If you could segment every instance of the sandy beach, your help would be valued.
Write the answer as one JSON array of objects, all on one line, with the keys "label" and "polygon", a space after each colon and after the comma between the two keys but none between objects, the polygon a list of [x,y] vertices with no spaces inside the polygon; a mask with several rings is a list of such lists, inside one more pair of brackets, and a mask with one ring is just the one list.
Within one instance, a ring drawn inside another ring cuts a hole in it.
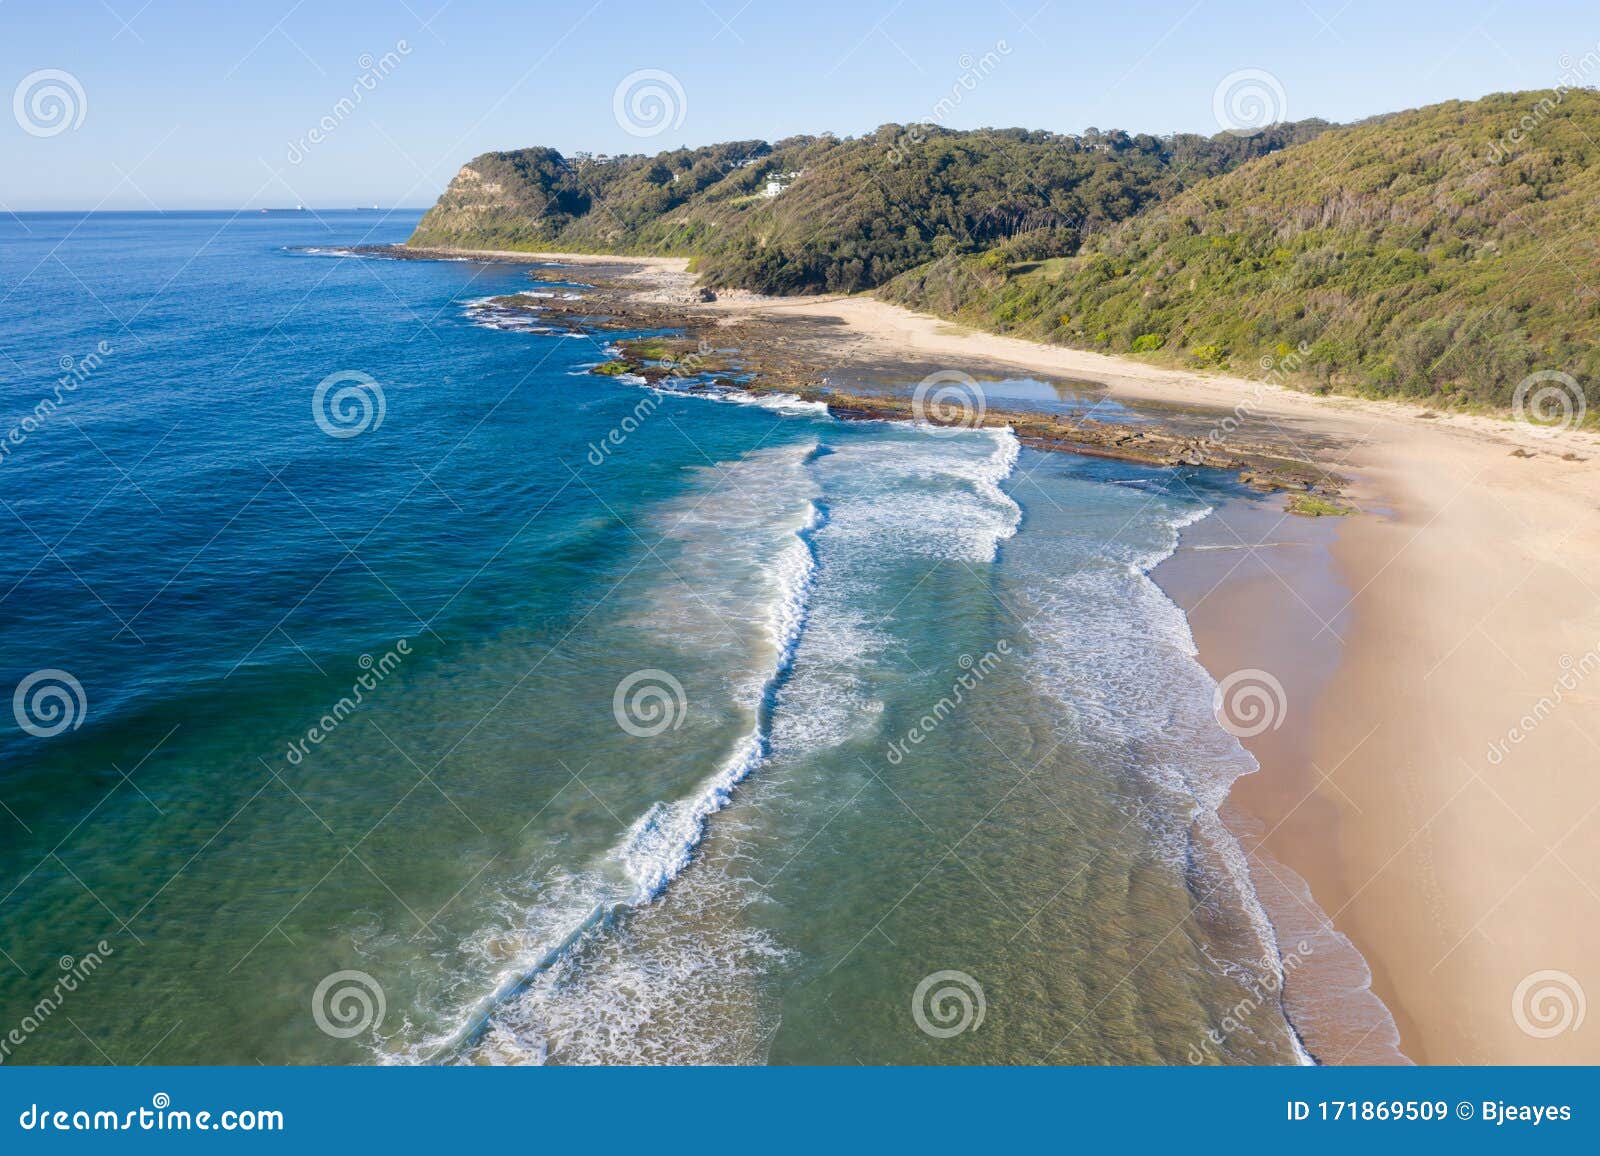
[{"label": "sandy beach", "polygon": [[[1600,951],[1600,718],[1600,437],[1479,416],[1435,414],[1412,405],[1310,395],[1267,382],[1177,369],[973,331],[867,297],[771,298],[726,291],[705,308],[729,320],[757,315],[825,321],[838,364],[996,365],[1056,379],[1095,384],[1120,403],[1196,407],[1233,418],[1241,435],[1269,438],[1338,475],[1358,515],[1312,522],[1283,515],[1280,499],[1241,502],[1200,524],[1155,576],[1189,614],[1202,661],[1220,682],[1238,671],[1266,672],[1284,691],[1273,726],[1243,739],[1263,768],[1238,782],[1225,816],[1242,841],[1281,938],[1322,931],[1323,951],[1285,998],[1324,1063],[1568,1063],[1600,1061],[1600,1036],[1559,1029],[1566,1008],[1580,1009]],[[689,305],[693,280],[682,259],[597,258],[556,254],[494,254],[505,259],[631,265],[643,295]],[[1370,1006],[1369,983],[1399,1029]]]},{"label": "sandy beach", "polygon": [[[1419,1063],[1568,1063],[1600,1060],[1600,1038],[1591,1033],[1541,1034],[1559,1020],[1558,1005],[1538,994],[1558,990],[1597,983],[1591,964],[1600,954],[1600,715],[1600,456],[1600,438],[1473,416],[1424,417],[1414,406],[1310,395],[1242,378],[1186,372],[966,330],[874,299],[727,301],[720,306],[838,319],[849,354],[1002,362],[1026,371],[1102,383],[1113,399],[1242,409],[1245,430],[1275,429],[1348,478],[1360,515],[1319,526],[1323,543],[1273,546],[1304,535],[1280,515],[1236,530],[1229,564],[1206,588],[1179,581],[1204,663],[1219,680],[1240,669],[1267,670],[1286,687],[1287,707],[1280,726],[1246,741],[1263,766],[1236,787],[1231,817],[1260,874],[1279,861],[1308,882],[1316,902],[1371,965],[1373,988],[1395,1016],[1405,1056]],[[1338,587],[1307,592],[1288,554],[1325,549]],[[1381,1060],[1381,1040],[1356,1034],[1320,1057],[1327,1063]],[[1336,644],[1326,674],[1313,674],[1331,638]],[[1182,549],[1169,565],[1176,573],[1189,563]]]},{"label": "sandy beach", "polygon": [[620,256],[611,255],[510,250],[465,249],[442,246],[381,246],[387,249],[419,258],[458,257],[507,263],[546,262],[568,265],[618,267],[631,269],[635,272],[647,275],[656,283],[688,286],[693,280],[688,274],[689,259],[680,257]]}]

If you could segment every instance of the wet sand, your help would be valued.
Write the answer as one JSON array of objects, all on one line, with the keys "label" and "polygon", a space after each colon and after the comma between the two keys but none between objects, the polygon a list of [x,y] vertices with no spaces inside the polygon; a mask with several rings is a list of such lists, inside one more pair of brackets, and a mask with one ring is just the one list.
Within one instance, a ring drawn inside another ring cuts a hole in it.
[{"label": "wet sand", "polygon": [[1338,864],[1339,813],[1316,795],[1312,722],[1315,704],[1325,694],[1342,658],[1341,634],[1352,616],[1340,610],[1348,599],[1331,552],[1339,534],[1337,520],[1285,517],[1278,499],[1244,496],[1219,504],[1212,516],[1186,530],[1178,551],[1154,571],[1153,578],[1186,612],[1204,665],[1220,682],[1236,672],[1257,671],[1238,685],[1280,685],[1283,697],[1256,721],[1243,703],[1222,713],[1240,724],[1241,737],[1264,770],[1237,780],[1222,816],[1246,852],[1255,886],[1277,934],[1280,955],[1302,957],[1303,964],[1286,971],[1284,1006],[1311,1055],[1326,1064],[1381,1064],[1405,1062],[1393,1015],[1376,991],[1369,965],[1314,898],[1327,893],[1328,872]]},{"label": "wet sand", "polygon": [[[1244,435],[1270,437],[1344,476],[1360,514],[1316,523],[1282,517],[1281,496],[1237,505],[1198,525],[1156,577],[1190,613],[1202,661],[1220,679],[1247,668],[1269,672],[1284,688],[1283,723],[1244,740],[1263,768],[1235,785],[1227,818],[1252,854],[1252,867],[1283,939],[1332,924],[1285,1000],[1324,1063],[1396,1059],[1386,1020],[1365,997],[1366,976],[1399,1027],[1399,1051],[1420,1064],[1600,1062],[1600,1033],[1571,1030],[1587,993],[1600,987],[1600,659],[1600,437],[1463,414],[1433,415],[1410,404],[1315,396],[1250,379],[1182,370],[971,331],[870,298],[765,299],[735,292],[704,308],[724,316],[803,317],[831,344],[837,365],[1002,365],[1023,374],[1093,383],[1124,405],[1194,406],[1233,414]],[[690,280],[680,269],[641,269],[637,278],[679,301]],[[1366,962],[1338,949],[1344,936]]]},{"label": "wet sand", "polygon": [[[1113,400],[1229,408],[1249,435],[1277,435],[1350,480],[1346,492],[1363,511],[1327,527],[1332,572],[1345,594],[1319,613],[1339,637],[1337,661],[1320,690],[1303,676],[1328,632],[1316,622],[1311,652],[1288,641],[1316,602],[1295,588],[1308,580],[1285,567],[1289,547],[1256,550],[1257,581],[1242,567],[1194,609],[1201,661],[1219,678],[1249,666],[1268,670],[1283,682],[1292,707],[1282,728],[1245,740],[1263,767],[1235,787],[1233,821],[1264,864],[1270,855],[1306,880],[1318,906],[1368,961],[1374,990],[1395,1016],[1403,1055],[1420,1064],[1600,1062],[1600,1033],[1572,1030],[1589,992],[1600,989],[1600,610],[1600,437],[1465,414],[1434,415],[1408,404],[1313,396],[1266,382],[1181,370],[970,331],[869,298],[728,305],[836,318],[842,355],[1001,362],[1025,371],[1099,382]],[[1367,1060],[1382,1028],[1364,1036],[1367,1017],[1351,1002],[1353,1036],[1323,1047],[1326,1062]],[[1307,984],[1348,991],[1350,968],[1306,969]],[[1263,887],[1282,919],[1293,907]]]}]

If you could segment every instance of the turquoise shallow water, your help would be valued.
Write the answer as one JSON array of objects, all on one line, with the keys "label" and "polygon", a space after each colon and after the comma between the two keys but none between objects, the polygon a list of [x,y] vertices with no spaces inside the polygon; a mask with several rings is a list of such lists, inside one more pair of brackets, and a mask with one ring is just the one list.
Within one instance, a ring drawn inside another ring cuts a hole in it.
[{"label": "turquoise shallow water", "polygon": [[613,1062],[945,1063],[1188,1062],[1198,1046],[1220,1061],[1293,1062],[1296,1042],[1270,991],[1279,961],[1214,807],[1250,759],[1217,723],[1183,618],[1145,574],[1209,506],[1207,477],[1024,451],[1009,434],[841,422],[806,404],[666,395],[581,372],[606,355],[600,341],[499,327],[472,303],[529,286],[523,267],[345,258],[339,246],[404,239],[414,215],[36,215],[0,221],[0,403],[11,434],[0,470],[7,547],[0,559],[0,683],[8,694],[38,674],[0,730],[0,1036],[17,1024],[6,1063]]}]

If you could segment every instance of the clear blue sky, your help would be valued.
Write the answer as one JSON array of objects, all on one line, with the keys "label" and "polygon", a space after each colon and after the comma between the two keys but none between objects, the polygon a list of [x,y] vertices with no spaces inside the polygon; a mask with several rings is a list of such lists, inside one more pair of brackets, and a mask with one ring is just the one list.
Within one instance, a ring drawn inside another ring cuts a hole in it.
[{"label": "clear blue sky", "polygon": [[[1223,77],[1251,68],[1271,74],[1287,120],[1316,115],[1343,121],[1445,99],[1551,86],[1600,41],[1600,6],[1575,0],[1372,2],[1368,0],[1130,0],[1123,2],[820,0],[574,0],[517,4],[471,0],[265,0],[239,4],[129,0],[0,0],[0,99],[41,69],[69,73],[83,97],[49,76],[33,84],[65,90],[76,127],[32,136],[11,107],[0,108],[0,207],[7,209],[403,205],[426,206],[463,162],[482,151],[545,143],[560,149],[618,152],[829,130],[848,136],[884,123],[938,120],[954,128],[1013,125],[1075,132],[1087,127],[1216,133],[1213,97]],[[664,131],[644,139],[625,132],[612,106],[620,80],[645,68],[669,72],[683,92]],[[939,117],[933,108],[987,52],[997,63]],[[342,112],[367,62],[388,53],[395,65]],[[335,125],[318,143],[305,138],[326,117]]]}]

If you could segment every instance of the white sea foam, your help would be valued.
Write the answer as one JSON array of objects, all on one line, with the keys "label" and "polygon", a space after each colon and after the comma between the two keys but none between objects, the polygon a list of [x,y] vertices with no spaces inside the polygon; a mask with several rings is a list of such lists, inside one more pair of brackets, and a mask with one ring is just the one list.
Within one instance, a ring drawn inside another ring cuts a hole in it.
[{"label": "white sea foam", "polygon": [[[571,946],[496,1008],[472,1055],[486,1062],[714,1062],[758,1058],[765,1010],[751,993],[759,972],[782,954],[777,946],[741,920],[708,918],[708,910],[735,905],[746,884],[723,876],[719,866],[685,875],[713,815],[729,806],[740,783],[770,760],[811,757],[873,727],[884,706],[868,690],[867,672],[894,638],[866,619],[859,584],[904,562],[880,537],[892,525],[934,557],[990,562],[1000,541],[1016,532],[1021,512],[999,486],[1016,465],[1019,447],[1008,430],[979,433],[953,441],[901,431],[904,442],[889,468],[876,461],[876,444],[814,456],[814,444],[760,452],[709,471],[686,499],[661,512],[655,525],[683,549],[667,554],[667,564],[677,578],[636,622],[695,639],[715,666],[728,668],[730,693],[748,706],[755,722],[712,775],[688,798],[654,804],[634,822],[613,854],[629,882],[629,920],[592,920]],[[767,656],[758,678],[742,676],[753,627]],[[802,513],[774,520],[771,511],[798,494],[806,499]],[[931,521],[930,504],[944,507]]]},{"label": "white sea foam", "polygon": [[766,1044],[777,1024],[777,1005],[761,996],[762,977],[787,956],[765,933],[738,918],[746,892],[713,861],[677,880],[667,901],[641,909],[628,921],[586,938],[579,951],[569,952],[498,1009],[471,1055],[473,1062],[496,1064],[542,1063],[550,1059],[569,1064],[643,1064],[760,1063],[766,1059]]},{"label": "white sea foam", "polygon": [[[692,543],[677,560],[703,568],[685,581],[701,581],[711,599],[676,599],[661,606],[697,605],[701,613],[740,615],[737,596],[744,587],[756,586],[746,620],[762,627],[767,665],[754,677],[733,681],[752,725],[715,770],[688,798],[653,804],[633,822],[607,859],[620,866],[625,883],[620,889],[604,862],[580,874],[559,873],[540,888],[538,902],[513,906],[505,927],[481,931],[462,946],[467,955],[486,959],[492,948],[513,961],[500,967],[487,992],[464,1009],[452,1027],[417,1044],[378,1053],[380,1061],[407,1063],[461,1057],[461,1046],[479,1040],[478,1059],[530,1061],[542,1059],[546,1041],[530,1026],[558,1017],[579,1037],[592,1040],[596,1017],[623,996],[615,991],[561,987],[570,994],[558,1014],[550,1006],[557,971],[570,963],[573,953],[600,939],[619,913],[643,908],[659,897],[691,862],[711,816],[729,806],[736,788],[768,754],[772,695],[790,671],[803,630],[817,562],[809,538],[824,520],[805,483],[805,463],[815,445],[758,451],[705,476],[707,485],[726,490],[720,502],[704,491],[660,516],[663,529]],[[750,560],[750,535],[763,534],[778,545],[765,559]],[[748,561],[759,569],[760,582],[751,583],[733,561]],[[657,620],[656,629],[680,630],[683,624]],[[540,1008],[516,1008],[518,1001],[530,1001]]]},{"label": "white sea foam", "polygon": [[872,688],[879,661],[896,645],[894,636],[864,610],[908,556],[979,563],[993,562],[1000,543],[1015,533],[1022,517],[1019,507],[1000,487],[1017,463],[1020,446],[1008,429],[935,436],[900,423],[879,440],[843,439],[812,467],[822,484],[830,518],[814,537],[822,567],[811,598],[809,618],[794,676],[783,688],[773,728],[773,752],[790,757],[813,755],[873,732],[885,707]]},{"label": "white sea foam", "polygon": [[774,756],[795,757],[814,755],[874,730],[885,704],[871,693],[867,676],[881,654],[893,644],[892,637],[867,621],[867,615],[858,608],[849,578],[831,571],[819,575],[812,597],[806,629],[797,650],[794,673],[780,693],[772,724],[771,743]]},{"label": "white sea foam", "polygon": [[790,393],[752,391],[722,386],[688,389],[684,380],[649,384],[634,374],[620,374],[614,379],[627,384],[646,384],[654,391],[664,396],[683,397],[718,403],[766,409],[788,416],[822,418],[829,418],[828,406],[823,402],[806,400]]},{"label": "white sea foam", "polygon": [[1021,508],[1000,487],[1017,463],[1020,444],[1010,429],[985,429],[938,437],[903,423],[882,439],[849,441],[836,447],[836,452],[818,463],[830,496],[839,495],[829,535],[852,539],[861,547],[942,559],[992,564],[1002,542],[1014,536],[1021,523]]},{"label": "white sea foam", "polygon": [[803,520],[768,571],[772,589],[765,623],[774,659],[764,678],[755,687],[750,706],[756,724],[695,796],[672,803],[657,803],[635,822],[616,854],[636,886],[629,903],[637,905],[654,897],[685,868],[704,833],[706,818],[728,806],[734,789],[761,763],[768,751],[770,723],[764,702],[790,669],[806,618],[806,607],[816,568],[815,556],[806,536],[821,523],[821,515],[814,503],[807,500]]},{"label": "white sea foam", "polygon": [[703,391],[695,395],[730,403],[768,409],[791,416],[828,417],[828,407],[824,402],[805,400],[793,394],[783,393],[767,393],[737,390],[723,391]]},{"label": "white sea foam", "polygon": [[316,247],[294,248],[290,247],[288,251],[297,253],[302,255],[338,258],[355,258],[363,255],[344,248],[326,248]]},{"label": "white sea foam", "polygon": [[[1176,550],[1182,530],[1211,514],[1211,507],[1169,508],[1162,524],[1140,517],[1150,498],[1127,514],[1122,532],[1106,540],[1102,522],[1088,529],[1087,559],[1068,575],[1042,575],[1031,624],[1038,684],[1066,707],[1070,737],[1166,798],[1166,805],[1141,816],[1145,834],[1175,870],[1186,874],[1200,867],[1208,875],[1197,883],[1209,898],[1224,893],[1252,927],[1258,950],[1252,959],[1272,961],[1283,981],[1278,936],[1257,893],[1243,849],[1218,814],[1236,779],[1259,768],[1238,739],[1218,726],[1210,711],[1215,682],[1197,659],[1198,650],[1186,615],[1156,584],[1149,573]],[[1288,1041],[1301,1063],[1312,1062],[1291,1024]]]}]

